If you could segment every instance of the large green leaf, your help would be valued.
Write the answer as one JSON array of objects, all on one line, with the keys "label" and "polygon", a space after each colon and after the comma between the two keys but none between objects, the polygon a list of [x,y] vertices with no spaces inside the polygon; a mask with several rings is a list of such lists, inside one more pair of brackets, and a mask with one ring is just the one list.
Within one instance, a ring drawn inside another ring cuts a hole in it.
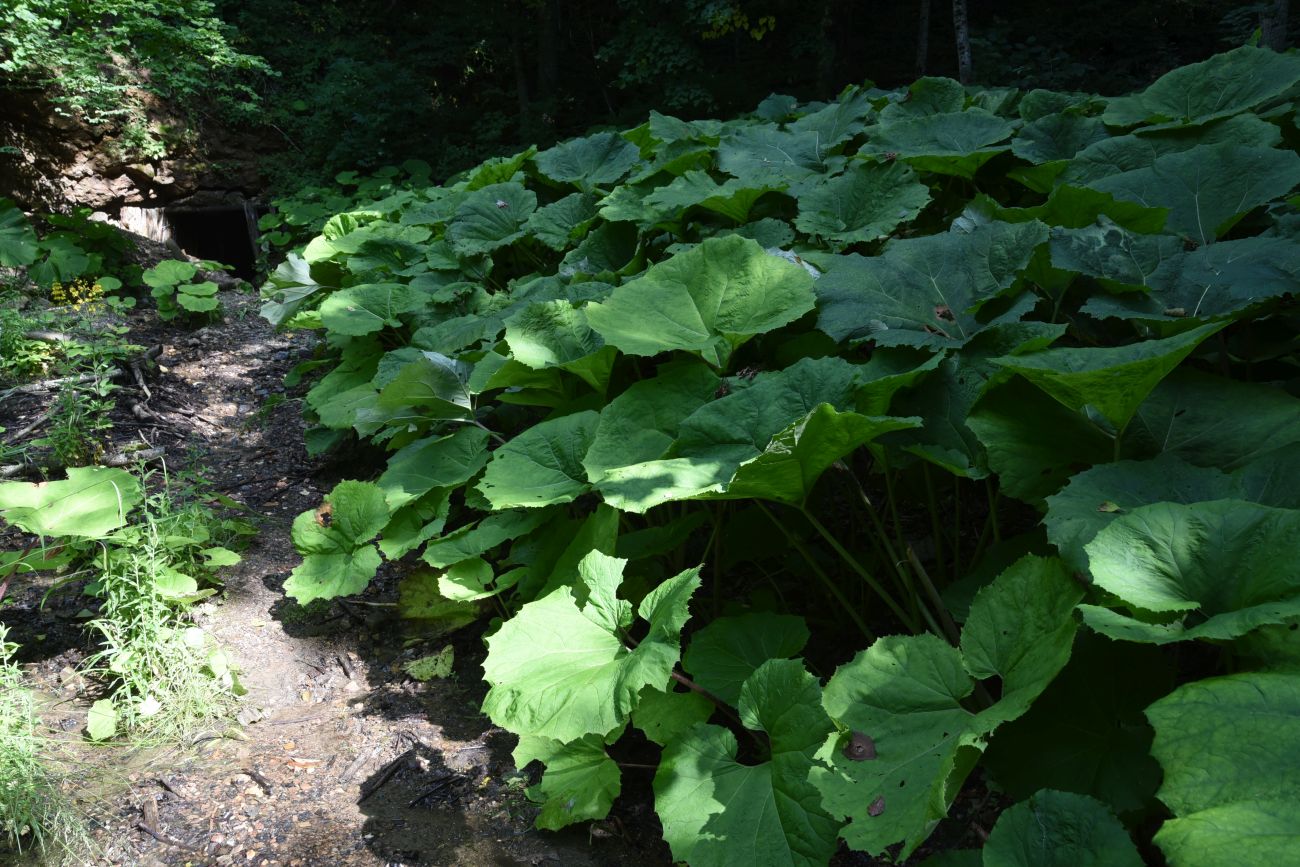
[{"label": "large green leaf", "polygon": [[799,196],[799,215],[794,224],[800,231],[823,239],[838,247],[876,240],[887,236],[903,223],[915,218],[930,200],[929,188],[917,181],[915,173],[904,165],[896,162],[887,164],[858,163],[843,174],[804,189]]},{"label": "large green leaf", "polygon": [[305,559],[294,570],[284,584],[285,593],[303,605],[315,599],[328,599],[360,592],[375,574],[381,562],[380,556],[371,541],[387,525],[390,515],[383,491],[375,484],[353,481],[344,481],[336,485],[319,509],[302,513],[295,519],[291,533],[295,548]]},{"label": "large green leaf", "polygon": [[978,108],[931,114],[881,124],[873,130],[873,134],[860,152],[878,155],[893,154],[906,160],[919,170],[972,178],[979,167],[1008,147],[997,145],[1010,137],[1016,126],[1011,122]]},{"label": "large green leaf", "polygon": [[1145,863],[1124,827],[1106,807],[1090,797],[1061,791],[1044,790],[1002,812],[983,849],[983,867],[1141,867]]},{"label": "large green leaf", "polygon": [[556,830],[577,822],[604,818],[621,790],[621,773],[619,767],[606,753],[603,740],[598,735],[588,735],[567,744],[548,738],[524,735],[512,754],[517,767],[523,768],[533,760],[544,762],[546,770],[539,784],[528,791],[529,797],[543,805],[535,821],[536,828]]},{"label": "large green leaf", "polygon": [[664,582],[642,600],[638,616],[648,624],[648,634],[631,650],[624,643],[624,631],[634,623],[629,605],[615,598],[624,562],[593,551],[579,565],[579,583],[588,595],[586,603],[580,606],[571,587],[562,587],[524,607],[487,640],[488,654],[483,664],[489,690],[482,709],[495,723],[518,733],[547,737],[566,743],[588,734],[606,736],[628,721],[643,687],[665,685],[680,655],[679,634],[689,616],[687,608],[691,595],[699,585],[698,568],[688,570]]},{"label": "large green leaf", "polygon": [[1204,340],[1224,327],[1225,323],[1211,323],[1165,339],[1143,341],[1125,346],[1100,348],[1056,348],[1034,353],[995,359],[997,363],[1029,380],[1066,406],[1077,411],[1092,406],[1120,431],[1126,427],[1139,406],[1156,385]]},{"label": "large green leaf", "polygon": [[597,218],[597,202],[593,196],[580,193],[574,193],[553,203],[537,209],[528,218],[527,227],[539,241],[554,250],[562,250],[572,245]]},{"label": "large green leaf", "polygon": [[[782,464],[770,474],[758,469],[744,481],[748,486],[772,485],[771,493],[786,501],[802,501],[802,495],[829,452],[815,436],[799,449],[802,420],[824,403],[832,409],[824,427],[830,439],[846,447],[856,436],[870,436],[912,423],[893,419],[872,419],[859,424],[856,419],[839,418],[836,413],[851,406],[862,377],[858,369],[838,358],[803,359],[784,371],[758,375],[749,387],[703,404],[679,424],[677,438],[662,458],[604,469],[603,476],[596,484],[607,502],[623,510],[642,512],[661,503],[705,495],[723,495],[742,464],[760,457],[772,446],[771,462]],[[774,437],[785,432],[781,443],[773,443]],[[820,421],[813,432],[824,428]],[[647,447],[657,441],[647,438]]]},{"label": "large green leaf", "polygon": [[[837,670],[826,686],[822,704],[845,734],[833,734],[816,757],[831,769],[814,766],[809,780],[821,791],[823,805],[830,814],[850,821],[841,834],[851,847],[876,854],[901,841],[900,857],[906,857],[925,839],[934,822],[943,817],[956,792],[948,790],[947,779],[956,766],[958,749],[965,746],[978,747],[978,729],[961,703],[974,688],[962,665],[961,653],[934,635],[884,637]],[[876,756],[863,760],[846,753],[853,733],[872,740]]]},{"label": "large green leaf", "polygon": [[1281,134],[1277,126],[1252,115],[1240,115],[1201,126],[1142,130],[1138,133],[1099,140],[1082,151],[1065,165],[1062,178],[1075,186],[1089,186],[1097,180],[1140,169],[1148,168],[1160,157],[1184,152],[1196,147],[1225,144],[1263,148],[1272,148],[1281,142]]},{"label": "large green leaf", "polygon": [[1113,638],[1160,643],[1196,639],[1234,639],[1260,626],[1279,623],[1300,614],[1300,575],[1280,552],[1294,550],[1300,542],[1300,510],[1280,509],[1237,500],[1217,500],[1190,504],[1164,502],[1140,507],[1121,516],[1099,532],[1086,550],[1095,584],[1139,611],[1181,617],[1173,622],[1150,622],[1150,614],[1136,618],[1098,606],[1082,606],[1086,623]]},{"label": "large green leaf", "polygon": [[817,481],[826,470],[859,447],[882,435],[919,426],[920,418],[867,417],[853,412],[839,412],[832,405],[823,403],[772,436],[760,454],[741,463],[723,493],[716,495],[730,499],[764,499],[801,507],[809,498]]},{"label": "large green leaf", "polygon": [[[1097,317],[1171,321],[1231,314],[1264,300],[1300,291],[1300,244],[1286,237],[1253,237],[1235,240],[1222,241],[1165,259],[1143,280],[1149,292],[1125,292],[1117,295],[1093,297],[1082,309]],[[1151,245],[1139,242],[1128,247],[1134,251]],[[1165,250],[1171,247],[1168,236],[1160,236]]]},{"label": "large green leaf", "polygon": [[491,513],[476,523],[467,525],[430,542],[421,557],[424,561],[433,567],[446,567],[465,560],[485,554],[502,543],[530,533],[545,522],[550,515],[544,510],[530,509]]},{"label": "large green leaf", "polygon": [[1148,122],[1175,121],[1200,123],[1253,108],[1282,95],[1300,79],[1300,59],[1291,54],[1279,54],[1267,49],[1244,46],[1200,62],[1184,66],[1167,73],[1141,93],[1109,100],[1103,119],[1107,124],[1125,126]]},{"label": "large green leaf", "polygon": [[0,482],[0,518],[26,532],[43,537],[67,536],[91,539],[101,538],[125,525],[128,513],[144,498],[139,478],[122,469],[100,467],[68,468],[66,480],[38,483]]},{"label": "large green leaf", "polygon": [[390,457],[385,471],[376,482],[383,491],[390,509],[394,511],[436,488],[458,486],[473,477],[487,462],[489,455],[487,449],[487,432],[477,427],[464,427],[450,435],[429,437],[414,442],[399,450]]},{"label": "large green leaf", "polygon": [[0,266],[11,268],[18,268],[30,265],[36,260],[38,253],[38,239],[26,217],[13,201],[8,199],[0,199]]},{"label": "large green leaf", "polygon": [[1300,677],[1290,674],[1250,672],[1188,683],[1151,705],[1146,713],[1156,732],[1152,751],[1164,770],[1164,780],[1157,796],[1178,816],[1236,802],[1300,797],[1300,776],[1295,773],[1296,754],[1300,753]]},{"label": "large green leaf", "polygon": [[697,170],[687,172],[666,185],[653,191],[644,200],[647,206],[655,209],[665,219],[677,219],[690,207],[698,206],[722,215],[739,224],[745,223],[755,202],[767,193],[782,190],[783,186],[761,185],[755,186],[737,178],[731,178],[720,184],[713,180],[706,172]]},{"label": "large green leaf", "polygon": [[486,186],[468,195],[457,208],[453,219],[447,227],[446,237],[458,255],[468,256],[492,252],[523,237],[530,217],[536,209],[537,198],[535,193],[514,182]]},{"label": "large green leaf", "polygon": [[1022,127],[1011,143],[1012,152],[1022,159],[1036,164],[1070,159],[1090,145],[1108,137],[1101,119],[1084,116],[1072,110],[1047,115],[1036,119]]},{"label": "large green leaf", "polygon": [[1047,499],[1048,511],[1043,521],[1049,538],[1071,565],[1080,570],[1088,568],[1084,546],[1117,517],[1141,506],[1162,502],[1190,503],[1229,497],[1235,493],[1227,475],[1216,469],[1196,467],[1173,455],[1164,454],[1150,461],[1123,461],[1099,465],[1072,477],[1066,487]]},{"label": "large green leaf", "polygon": [[398,368],[392,379],[385,384],[379,394],[377,404],[381,408],[401,410],[411,408],[418,408],[416,415],[427,418],[462,419],[472,417],[472,396],[467,382],[469,371],[464,363],[432,351],[412,352],[415,360]]},{"label": "large green leaf", "polygon": [[1151,702],[1167,694],[1174,684],[1174,666],[1158,648],[1114,641],[1086,632],[1079,634],[1069,663],[1024,716],[997,729],[982,763],[1002,790],[1014,798],[1025,798],[1046,787],[1097,797],[1121,814],[1145,810],[1160,781],[1160,769],[1149,753],[1153,734],[1142,713]]},{"label": "large green leaf", "polygon": [[675,439],[681,422],[713,397],[721,381],[707,365],[695,361],[660,368],[658,376],[634,384],[604,407],[591,445],[583,461],[589,479],[598,484],[609,470],[656,459],[664,455]]},{"label": "large green leaf", "polygon": [[981,321],[978,315],[986,304],[1009,290],[1030,260],[1035,248],[1047,239],[1047,228],[1036,221],[1019,224],[993,223],[972,227],[955,224],[948,233],[891,242],[881,255],[867,258],[854,254],[825,259],[827,270],[814,285],[818,303],[818,328],[837,340],[874,340],[877,344],[940,347],[959,346],[988,324],[1021,317],[1027,310],[1019,306]]},{"label": "large green leaf", "polygon": [[[1014,375],[994,362],[997,357],[1044,349],[1065,332],[1065,326],[1029,321],[995,325],[980,331],[962,348],[943,357],[934,355],[933,372],[896,400],[893,407],[894,414],[919,417],[922,423],[918,429],[890,435],[883,442],[918,455],[956,475],[979,479],[987,474],[983,450],[967,422],[971,410],[987,391]],[[872,363],[884,353],[878,350]]]},{"label": "large green leaf", "polygon": [[1300,156],[1291,151],[1228,144],[1199,146],[1186,151],[1160,156],[1149,166],[1099,179],[1090,183],[1091,187],[1149,207],[1169,208],[1167,228],[1203,245],[1212,242],[1225,233],[1244,214],[1259,205],[1284,195],[1300,182]]},{"label": "large green leaf", "polygon": [[1091,225],[1074,228],[1054,228],[1051,235],[1050,252],[1052,265],[1058,269],[1083,273],[1123,288],[1129,293],[1145,300],[1141,293],[1133,292],[1132,288],[1162,289],[1175,282],[1185,255],[1183,240],[1172,235],[1142,233],[1130,230],[1103,216]]},{"label": "large green leaf", "polygon": [[1153,752],[1166,773],[1158,797],[1179,817],[1164,826],[1155,838],[1174,867],[1283,864],[1292,858],[1300,841],[1300,827],[1295,820],[1294,803],[1300,795],[1300,776],[1295,773],[1295,757],[1300,749],[1300,675],[1256,672],[1187,683],[1150,707],[1146,713],[1156,731]]},{"label": "large green leaf", "polygon": [[828,151],[863,131],[866,125],[866,121],[873,111],[870,100],[860,88],[850,87],[837,100],[816,111],[805,115],[787,126],[788,130],[796,135],[809,132],[815,134],[823,150]]},{"label": "large green leaf", "polygon": [[1157,387],[1139,408],[1125,433],[1125,446],[1135,454],[1152,455],[1164,452],[1175,454],[1193,464],[1231,469],[1253,462],[1261,456],[1300,441],[1300,400],[1277,387],[1222,378],[1192,370],[1177,370]]},{"label": "large green leaf", "polygon": [[642,690],[640,700],[632,718],[633,724],[645,734],[648,739],[662,747],[678,742],[686,732],[709,719],[716,707],[714,703],[699,692],[693,691],[682,692],[670,690],[662,691],[649,686]]},{"label": "large green leaf", "polygon": [[337,334],[360,336],[379,331],[386,327],[395,328],[402,324],[400,316],[424,309],[428,302],[427,297],[409,286],[397,283],[359,285],[334,292],[325,298],[320,307],[321,321],[327,329]]},{"label": "large green leaf", "polygon": [[683,666],[693,677],[698,684],[733,706],[739,702],[742,684],[763,664],[770,659],[788,659],[798,654],[808,641],[810,634],[802,618],[794,615],[758,612],[749,614],[719,618],[695,634],[683,658]]},{"label": "large green leaf", "polygon": [[535,162],[540,172],[553,180],[565,183],[572,183],[585,192],[617,182],[630,171],[640,157],[636,147],[615,133],[604,132],[584,138],[567,141],[536,155]]},{"label": "large green leaf", "polygon": [[595,411],[585,411],[543,422],[529,428],[494,452],[478,488],[495,509],[543,506],[571,501],[588,488],[582,462],[595,434],[599,416]]},{"label": "large green leaf", "polygon": [[1021,716],[1069,660],[1076,626],[1072,611],[1083,596],[1083,587],[1073,579],[1066,565],[1058,559],[1027,556],[1018,561],[976,594],[961,633],[960,644],[966,670],[976,679],[1000,678],[1002,690],[999,703],[985,713],[1001,722]]},{"label": "large green leaf", "polygon": [[564,367],[596,352],[604,345],[603,339],[591,330],[584,313],[568,301],[555,300],[532,303],[520,309],[506,319],[506,340],[515,359],[531,368]]},{"label": "large green leaf", "polygon": [[585,310],[591,326],[622,352],[637,355],[652,355],[676,349],[697,351],[714,366],[724,366],[735,348],[753,336],[792,322],[813,307],[812,279],[803,268],[764,252],[754,241],[736,236],[708,239],[696,247],[650,268],[640,277],[616,289],[606,302],[589,304]]},{"label": "large green leaf", "polygon": [[832,726],[820,706],[820,686],[798,660],[770,660],[759,667],[743,684],[739,702],[740,716],[747,728],[768,733],[770,760],[755,765],[738,762],[739,746],[731,730],[700,723],[666,748],[654,781],[656,809],[674,858],[698,867],[723,867],[737,863],[775,865],[825,865],[835,850],[838,823],[823,811],[817,790],[806,780],[816,750]]},{"label": "large green leaf", "polygon": [[825,171],[824,148],[816,131],[808,130],[799,133],[778,129],[772,125],[756,125],[742,128],[731,136],[722,141],[718,149],[718,163],[720,168],[750,186],[786,186],[802,182]]},{"label": "large green leaf", "polygon": [[[821,792],[826,810],[849,821],[841,836],[853,847],[877,855],[896,843],[903,843],[899,857],[906,857],[922,842],[947,811],[986,736],[1000,725],[1021,715],[1067,662],[1075,631],[1072,610],[1082,593],[1059,560],[1024,557],[977,595],[963,631],[961,651],[930,634],[884,637],[835,672],[823,694],[823,705],[838,727],[816,756],[827,767],[814,767],[810,778]],[[1001,677],[1003,697],[981,713],[970,712],[961,702],[976,688],[972,678]],[[866,738],[875,754],[864,757],[847,748]]]},{"label": "large green leaf", "polygon": [[1016,498],[1035,503],[1058,490],[1070,477],[1088,466],[1115,459],[1114,437],[1101,430],[1081,413],[1073,411],[1023,379],[1016,378],[991,390],[968,415],[966,423],[975,434],[983,448],[989,469],[998,475],[1000,491]]}]

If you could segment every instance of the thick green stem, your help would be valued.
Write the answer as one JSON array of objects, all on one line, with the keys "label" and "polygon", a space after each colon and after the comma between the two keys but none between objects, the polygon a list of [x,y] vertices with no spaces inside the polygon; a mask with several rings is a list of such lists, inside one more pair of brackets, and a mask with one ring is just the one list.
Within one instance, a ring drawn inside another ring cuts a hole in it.
[{"label": "thick green stem", "polygon": [[931,469],[929,463],[923,463],[922,467],[928,507],[931,521],[931,530],[934,546],[934,555],[936,567],[939,574],[946,573],[945,562],[945,541]]},{"label": "thick green stem", "polygon": [[891,565],[900,590],[907,596],[914,618],[919,616],[920,601],[912,580],[910,571],[903,567],[903,560],[894,545],[874,505],[861,482],[852,471],[847,471],[860,500],[874,528],[876,537],[884,552],[884,556]]},{"label": "thick green stem", "polygon": [[803,512],[805,517],[818,533],[834,548],[836,552],[886,604],[901,621],[912,631],[917,631],[918,626],[915,620],[898,603],[894,598],[875,578],[806,508]]},{"label": "thick green stem", "polygon": [[960,641],[960,632],[948,612],[937,590],[913,549],[909,545],[908,554],[908,559],[937,612],[942,622],[942,632],[955,647]]},{"label": "thick green stem", "polygon": [[812,554],[803,543],[772,515],[769,509],[760,501],[755,501],[757,506],[782,533],[794,549],[798,551],[813,572],[839,604],[844,612],[851,618],[867,640],[873,642],[877,638],[865,621],[835,582],[821,568],[816,562]]}]

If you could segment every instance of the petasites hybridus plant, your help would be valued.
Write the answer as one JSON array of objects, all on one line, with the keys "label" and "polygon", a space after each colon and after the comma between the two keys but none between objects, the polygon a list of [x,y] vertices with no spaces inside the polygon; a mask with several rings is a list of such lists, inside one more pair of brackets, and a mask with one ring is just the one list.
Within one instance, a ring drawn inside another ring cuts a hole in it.
[{"label": "petasites hybridus plant", "polygon": [[[825,864],[840,845],[900,860],[919,850],[964,788],[996,787],[1015,796],[979,852],[950,852],[941,864],[1136,864],[1148,828],[1171,865],[1278,863],[1300,840],[1285,807],[1287,752],[1298,733],[1300,587],[1294,577],[1300,413],[1295,377],[1300,218],[1291,192],[1300,181],[1289,103],[1300,76],[1300,59],[1247,46],[1168,75],[1133,97],[970,89],[928,77],[899,92],[849,87],[835,99],[721,121],[684,121],[654,112],[644,125],[493,160],[437,186],[387,179],[327,219],[286,202],[286,226],[311,227],[262,291],[274,325],[322,330],[327,351],[301,368],[313,452],[363,439],[391,453],[370,480],[343,482],[293,529],[304,560],[285,587],[299,602],[363,592],[385,559],[401,562],[400,610],[432,630],[454,629],[489,613],[484,713],[520,737],[515,761],[546,765],[532,793],[543,829],[604,817],[630,784],[610,745],[658,757],[652,795],[673,857],[691,864]],[[1256,720],[1223,741],[1227,717]]]}]

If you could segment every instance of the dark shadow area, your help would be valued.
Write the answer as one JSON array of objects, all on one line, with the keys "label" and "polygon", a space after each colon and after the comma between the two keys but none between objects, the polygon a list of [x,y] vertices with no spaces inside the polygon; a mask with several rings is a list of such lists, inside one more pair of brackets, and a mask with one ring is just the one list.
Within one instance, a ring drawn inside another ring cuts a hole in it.
[{"label": "dark shadow area", "polygon": [[233,266],[234,275],[250,282],[256,280],[256,214],[251,204],[233,205],[192,208],[175,207],[166,209],[166,217],[172,228],[175,241],[188,255],[220,262]]}]

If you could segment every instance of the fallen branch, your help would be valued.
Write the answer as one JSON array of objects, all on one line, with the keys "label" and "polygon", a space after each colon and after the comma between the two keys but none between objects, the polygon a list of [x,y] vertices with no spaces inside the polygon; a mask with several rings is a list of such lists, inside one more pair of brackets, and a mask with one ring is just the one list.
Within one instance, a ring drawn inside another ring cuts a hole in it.
[{"label": "fallen branch", "polygon": [[31,422],[26,426],[10,435],[7,441],[12,445],[19,442],[38,428],[49,419],[54,410],[54,407],[50,407],[40,414]]},{"label": "fallen branch", "polygon": [[100,378],[99,374],[90,373],[44,380],[17,386],[9,390],[7,394],[34,394],[52,390],[66,385],[77,384],[94,381]]},{"label": "fallen branch", "polygon": [[130,452],[123,452],[106,457],[99,463],[104,466],[115,467],[129,466],[139,462],[150,462],[165,457],[165,448],[159,447],[157,448],[143,449]]},{"label": "fallen branch", "polygon": [[23,339],[49,343],[67,343],[76,342],[75,338],[62,332],[42,330],[34,330],[23,333]]},{"label": "fallen branch", "polygon": [[138,821],[135,826],[138,830],[142,831],[159,842],[179,848],[191,852],[202,853],[202,849],[191,845],[171,837],[160,832],[151,827],[145,821]]}]

